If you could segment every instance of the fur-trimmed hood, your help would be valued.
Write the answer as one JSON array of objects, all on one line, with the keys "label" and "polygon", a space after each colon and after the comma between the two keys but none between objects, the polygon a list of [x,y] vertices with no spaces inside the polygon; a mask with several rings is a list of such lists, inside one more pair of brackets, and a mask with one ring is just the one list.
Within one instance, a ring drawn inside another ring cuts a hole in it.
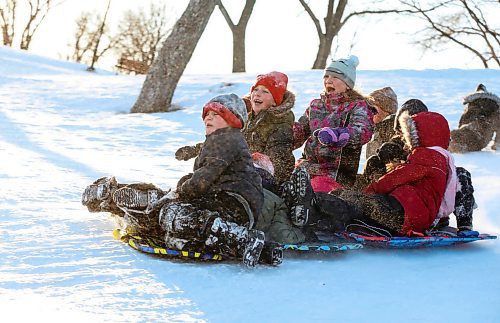
[{"label": "fur-trimmed hood", "polygon": [[500,106],[500,98],[496,95],[492,93],[487,91],[486,87],[482,84],[479,84],[477,88],[475,93],[470,94],[464,97],[463,102],[464,106],[465,105],[479,99],[488,99],[494,101],[499,108]]},{"label": "fur-trimmed hood", "polygon": [[295,94],[290,91],[287,90],[284,95],[282,103],[279,105],[268,109],[269,112],[277,117],[284,115],[294,107],[295,102],[296,98]]},{"label": "fur-trimmed hood", "polygon": [[[296,98],[295,94],[291,91],[287,90],[283,96],[283,100],[281,104],[277,106],[272,107],[266,110],[266,114],[270,114],[276,118],[280,118],[288,114],[294,106]],[[251,94],[249,93],[242,98],[246,104],[249,115],[252,114],[251,101]]]},{"label": "fur-trimmed hood", "polygon": [[450,140],[450,129],[447,121],[441,114],[434,112],[421,112],[414,115],[411,115],[406,111],[399,116],[399,122],[405,143],[413,150],[418,147],[432,147],[437,146],[447,150]]}]

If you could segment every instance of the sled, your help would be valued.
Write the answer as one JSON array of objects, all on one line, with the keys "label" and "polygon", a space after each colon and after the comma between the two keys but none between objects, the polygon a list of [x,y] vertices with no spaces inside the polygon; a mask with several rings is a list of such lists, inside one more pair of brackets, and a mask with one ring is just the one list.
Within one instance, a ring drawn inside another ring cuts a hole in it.
[{"label": "sled", "polygon": [[142,237],[137,234],[123,234],[120,229],[115,229],[112,236],[116,239],[124,242],[134,249],[141,252],[154,255],[165,258],[175,258],[210,261],[219,261],[223,260],[223,256],[219,254],[187,250],[178,250],[170,248],[167,248],[161,240],[149,237]]},{"label": "sled", "polygon": [[366,236],[354,233],[346,233],[347,237],[364,245],[376,248],[404,249],[409,248],[418,248],[439,247],[457,245],[476,241],[491,240],[495,239],[498,237],[487,234],[480,234],[472,236],[461,236],[439,235],[422,236],[400,237],[382,237]]},{"label": "sled", "polygon": [[308,243],[306,242],[302,244],[282,244],[281,246],[284,251],[310,252],[340,252],[352,250],[363,249],[363,243],[353,242],[331,243],[326,242],[322,242]]}]

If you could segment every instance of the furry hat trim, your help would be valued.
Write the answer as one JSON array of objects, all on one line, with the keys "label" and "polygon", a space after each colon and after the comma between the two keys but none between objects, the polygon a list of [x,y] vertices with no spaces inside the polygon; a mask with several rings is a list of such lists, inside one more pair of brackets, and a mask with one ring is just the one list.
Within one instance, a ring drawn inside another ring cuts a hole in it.
[{"label": "furry hat trim", "polygon": [[415,123],[411,117],[410,113],[407,111],[403,111],[398,118],[398,122],[401,128],[401,131],[403,135],[404,142],[412,149],[419,146],[419,140],[417,128]]},{"label": "furry hat trim", "polygon": [[500,108],[500,98],[496,95],[492,93],[487,91],[486,87],[482,84],[479,84],[476,90],[476,92],[471,94],[464,97],[463,102],[464,105],[476,100],[481,99],[489,99],[495,101],[498,107],[499,106]]}]

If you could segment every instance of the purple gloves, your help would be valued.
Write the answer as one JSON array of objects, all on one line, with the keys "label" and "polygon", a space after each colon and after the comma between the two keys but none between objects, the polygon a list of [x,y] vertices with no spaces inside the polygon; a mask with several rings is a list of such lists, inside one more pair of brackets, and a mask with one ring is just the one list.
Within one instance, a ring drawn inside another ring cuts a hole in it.
[{"label": "purple gloves", "polygon": [[325,127],[317,130],[312,135],[316,136],[321,144],[340,148],[345,146],[348,142],[350,138],[349,132],[347,128],[341,127],[334,128]]}]

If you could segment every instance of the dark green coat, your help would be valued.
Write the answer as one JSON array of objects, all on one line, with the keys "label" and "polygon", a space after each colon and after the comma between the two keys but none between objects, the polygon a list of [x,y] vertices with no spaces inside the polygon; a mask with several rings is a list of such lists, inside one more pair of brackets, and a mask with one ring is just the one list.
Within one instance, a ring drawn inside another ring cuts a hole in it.
[{"label": "dark green coat", "polygon": [[305,236],[301,229],[293,225],[288,214],[288,209],[283,199],[268,190],[264,189],[264,203],[261,215],[256,224],[255,228],[264,232],[267,240],[285,244],[297,244],[305,242]]},{"label": "dark green coat", "polygon": [[280,185],[283,181],[288,180],[294,168],[295,160],[293,153],[293,131],[294,115],[292,111],[295,101],[295,96],[291,91],[285,92],[283,101],[281,105],[262,111],[256,115],[252,112],[249,113],[249,119],[243,131],[246,140],[252,153],[257,152],[267,155],[271,160],[274,166],[276,182]]}]

